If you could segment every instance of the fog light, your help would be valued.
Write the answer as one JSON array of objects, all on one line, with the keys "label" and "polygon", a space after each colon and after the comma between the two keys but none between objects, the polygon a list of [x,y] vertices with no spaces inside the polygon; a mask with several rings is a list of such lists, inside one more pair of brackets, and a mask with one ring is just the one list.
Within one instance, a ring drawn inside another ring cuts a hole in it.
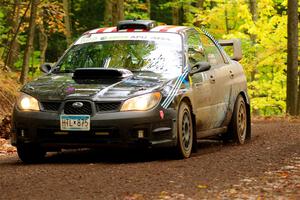
[{"label": "fog light", "polygon": [[138,138],[144,138],[144,130],[138,130]]}]

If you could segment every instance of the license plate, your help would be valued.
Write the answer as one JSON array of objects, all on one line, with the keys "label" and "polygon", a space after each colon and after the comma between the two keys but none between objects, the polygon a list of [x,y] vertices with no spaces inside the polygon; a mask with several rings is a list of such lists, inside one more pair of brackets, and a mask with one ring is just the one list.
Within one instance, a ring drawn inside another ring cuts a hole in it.
[{"label": "license plate", "polygon": [[90,129],[90,116],[88,115],[60,115],[60,126],[61,130],[66,131],[89,131]]}]

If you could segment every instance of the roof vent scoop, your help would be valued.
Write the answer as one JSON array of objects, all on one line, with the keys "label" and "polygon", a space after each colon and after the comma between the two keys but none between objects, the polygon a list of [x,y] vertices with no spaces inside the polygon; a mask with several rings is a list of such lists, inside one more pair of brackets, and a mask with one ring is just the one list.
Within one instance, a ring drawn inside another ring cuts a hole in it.
[{"label": "roof vent scoop", "polygon": [[156,21],[150,20],[122,20],[124,21],[120,21],[117,25],[117,30],[132,29],[141,29],[148,30],[148,31],[156,26]]}]

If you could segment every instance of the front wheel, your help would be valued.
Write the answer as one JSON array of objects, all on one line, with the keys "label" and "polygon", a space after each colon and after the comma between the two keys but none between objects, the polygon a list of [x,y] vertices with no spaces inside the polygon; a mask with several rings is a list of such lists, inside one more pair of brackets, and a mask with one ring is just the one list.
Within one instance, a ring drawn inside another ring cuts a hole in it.
[{"label": "front wheel", "polygon": [[193,126],[190,108],[187,103],[184,102],[180,104],[179,108],[177,124],[178,129],[177,132],[177,145],[176,149],[179,157],[182,158],[186,158],[190,157],[192,151],[193,141]]},{"label": "front wheel", "polygon": [[25,163],[36,163],[41,161],[44,157],[46,153],[42,148],[37,145],[33,144],[18,144],[17,147],[17,152],[20,159]]}]

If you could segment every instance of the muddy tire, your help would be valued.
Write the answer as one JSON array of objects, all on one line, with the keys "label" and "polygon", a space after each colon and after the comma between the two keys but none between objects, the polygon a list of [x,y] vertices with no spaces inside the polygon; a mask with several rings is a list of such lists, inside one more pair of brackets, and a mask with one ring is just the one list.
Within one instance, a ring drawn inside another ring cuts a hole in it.
[{"label": "muddy tire", "polygon": [[182,159],[185,158],[189,158],[191,154],[193,146],[193,126],[190,108],[187,103],[183,102],[182,102],[179,107],[177,125],[177,145],[176,150],[178,157]]},{"label": "muddy tire", "polygon": [[232,118],[230,123],[228,132],[225,136],[225,139],[229,140],[233,140],[233,142],[240,144],[244,144],[247,138],[247,129],[248,123],[246,104],[244,98],[240,95],[239,95],[236,100],[234,107]]},{"label": "muddy tire", "polygon": [[40,147],[38,145],[30,144],[21,144],[17,145],[17,152],[20,159],[25,163],[37,163],[42,161],[45,156],[46,152]]}]

